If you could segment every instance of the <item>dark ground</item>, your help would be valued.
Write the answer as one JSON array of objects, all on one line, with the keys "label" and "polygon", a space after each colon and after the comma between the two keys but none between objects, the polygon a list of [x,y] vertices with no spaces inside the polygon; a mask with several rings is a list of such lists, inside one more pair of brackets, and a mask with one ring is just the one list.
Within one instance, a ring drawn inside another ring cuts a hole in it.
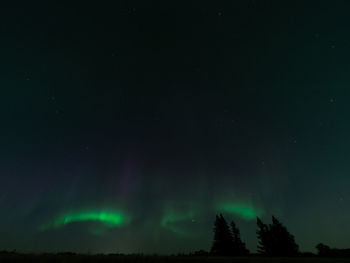
[{"label": "dark ground", "polygon": [[278,258],[254,257],[255,256],[238,258],[220,257],[208,257],[186,256],[154,256],[132,255],[125,256],[119,255],[63,255],[47,254],[43,255],[21,254],[6,253],[0,255],[0,262],[51,262],[55,263],[62,262],[117,262],[126,263],[141,262],[139,263],[148,262],[170,262],[174,263],[179,262],[220,262],[224,263],[228,262],[237,263],[254,263],[252,262],[265,263],[269,262],[276,263],[295,263],[293,262],[300,263],[309,262],[314,263],[323,262],[327,263],[333,262],[337,263],[348,262],[350,263],[350,259],[341,259],[309,257],[297,258]]}]

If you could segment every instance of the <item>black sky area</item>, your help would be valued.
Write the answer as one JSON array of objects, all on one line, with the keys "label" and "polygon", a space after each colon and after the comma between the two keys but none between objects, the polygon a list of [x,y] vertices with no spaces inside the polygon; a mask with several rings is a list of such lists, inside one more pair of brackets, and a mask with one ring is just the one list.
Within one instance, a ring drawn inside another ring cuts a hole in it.
[{"label": "black sky area", "polygon": [[[245,214],[248,210],[268,223],[273,215],[280,219],[294,235],[302,251],[313,251],[317,243],[323,242],[335,247],[347,247],[350,241],[349,219],[350,97],[350,22],[348,1],[287,1],[240,0],[236,1],[70,1],[1,1],[0,10],[0,249],[41,252],[48,251],[178,253],[210,248],[213,235],[212,228],[216,213],[222,212],[228,220],[235,220],[250,251],[256,251],[256,221]],[[120,213],[124,220],[119,226],[111,226],[100,220],[72,219],[75,214],[106,212]],[[71,222],[59,224],[61,218],[71,218]]]}]

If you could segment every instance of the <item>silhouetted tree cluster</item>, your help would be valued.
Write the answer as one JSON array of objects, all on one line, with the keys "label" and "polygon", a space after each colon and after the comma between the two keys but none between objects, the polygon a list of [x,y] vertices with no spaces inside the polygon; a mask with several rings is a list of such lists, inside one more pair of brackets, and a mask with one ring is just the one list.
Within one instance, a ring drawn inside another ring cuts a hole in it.
[{"label": "silhouetted tree cluster", "polygon": [[258,252],[264,255],[273,256],[295,256],[299,254],[299,248],[295,241],[294,236],[289,233],[286,227],[281,224],[275,217],[272,217],[272,224],[268,225],[264,224],[260,218],[257,218],[257,224],[258,228],[257,232],[258,242]]},{"label": "silhouetted tree cluster", "polygon": [[[302,253],[299,251],[299,247],[296,243],[294,237],[278,219],[272,216],[272,224],[266,224],[259,218],[257,218],[257,230],[256,232],[258,240],[258,252],[262,255],[273,257],[275,256],[284,257],[291,257],[295,256],[312,257],[316,256],[315,254],[310,252]],[[218,215],[216,215],[216,219],[214,223],[214,239],[211,250],[210,255],[227,256],[242,256],[247,255],[250,253],[245,244],[241,239],[240,232],[233,220],[229,226],[222,214]],[[316,246],[319,257],[340,258],[350,258],[350,249],[343,249],[331,248],[328,246],[321,243]],[[199,251],[193,255],[209,255],[206,251]]]},{"label": "silhouetted tree cluster", "polygon": [[331,248],[328,246],[321,243],[316,246],[316,247],[318,251],[318,255],[322,257],[350,257],[350,249],[341,249]]},{"label": "silhouetted tree cluster", "polygon": [[216,219],[214,225],[214,241],[211,249],[211,253],[215,255],[228,256],[238,256],[245,255],[249,254],[249,250],[246,248],[245,243],[241,240],[240,236],[240,232],[233,221],[231,223],[231,230],[222,214],[216,216]]}]

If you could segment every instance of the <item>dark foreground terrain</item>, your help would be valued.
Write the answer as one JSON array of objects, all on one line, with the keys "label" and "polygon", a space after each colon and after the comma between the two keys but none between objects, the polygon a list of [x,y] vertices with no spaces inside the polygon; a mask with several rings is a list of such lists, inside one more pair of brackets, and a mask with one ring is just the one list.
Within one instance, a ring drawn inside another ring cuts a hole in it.
[{"label": "dark foreground terrain", "polygon": [[91,255],[57,254],[48,254],[40,255],[24,254],[6,253],[4,254],[0,254],[0,262],[41,262],[63,263],[64,262],[106,262],[134,263],[153,262],[158,263],[165,262],[174,263],[187,262],[191,263],[200,262],[220,262],[224,263],[228,262],[237,263],[266,263],[270,262],[275,263],[304,263],[308,262],[315,263],[330,263],[332,262],[337,263],[350,262],[350,259],[332,258],[302,257],[304,258],[277,258],[255,257],[254,256],[237,258],[221,257],[180,256],[152,256],[126,255],[128,256],[120,255]]}]

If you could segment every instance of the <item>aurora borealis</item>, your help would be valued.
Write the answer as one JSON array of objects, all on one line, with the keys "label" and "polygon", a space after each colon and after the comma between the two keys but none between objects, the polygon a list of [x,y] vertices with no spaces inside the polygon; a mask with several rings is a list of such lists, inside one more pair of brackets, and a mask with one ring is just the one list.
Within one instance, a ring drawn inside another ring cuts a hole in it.
[{"label": "aurora borealis", "polygon": [[79,212],[75,212],[66,214],[58,218],[51,224],[41,227],[43,231],[44,230],[48,229],[51,227],[57,228],[68,224],[76,222],[93,221],[97,221],[109,226],[113,227],[114,226],[120,226],[126,223],[129,220],[126,220],[124,216],[120,213],[116,212],[104,211],[83,211]]},{"label": "aurora borealis", "polygon": [[259,209],[255,209],[254,207],[247,205],[249,204],[232,203],[234,204],[229,203],[225,203],[218,206],[218,213],[223,212],[230,213],[238,216],[246,220],[256,220],[257,217],[261,217],[263,214],[261,210]]},{"label": "aurora borealis", "polygon": [[302,251],[315,251],[315,245],[322,242],[332,247],[347,248],[350,243],[350,184],[349,175],[350,139],[350,76],[349,72],[350,48],[350,3],[343,1],[287,1],[248,0],[226,1],[164,1],[118,0],[109,2],[77,3],[52,0],[39,3],[31,1],[4,1],[0,8],[0,212],[0,251],[47,252],[70,251],[89,253],[185,253],[210,248],[213,236],[213,225],[216,213],[222,213],[227,220],[234,220],[241,233],[242,240],[252,252],[256,251],[256,216],[269,223],[273,214],[291,231]]},{"label": "aurora borealis", "polygon": [[178,235],[181,235],[186,236],[190,234],[179,226],[176,225],[183,223],[183,222],[187,222],[187,224],[190,224],[195,222],[195,217],[194,213],[191,211],[187,213],[179,213],[169,212],[165,214],[161,221],[161,225],[162,227],[170,230],[174,233]]}]

